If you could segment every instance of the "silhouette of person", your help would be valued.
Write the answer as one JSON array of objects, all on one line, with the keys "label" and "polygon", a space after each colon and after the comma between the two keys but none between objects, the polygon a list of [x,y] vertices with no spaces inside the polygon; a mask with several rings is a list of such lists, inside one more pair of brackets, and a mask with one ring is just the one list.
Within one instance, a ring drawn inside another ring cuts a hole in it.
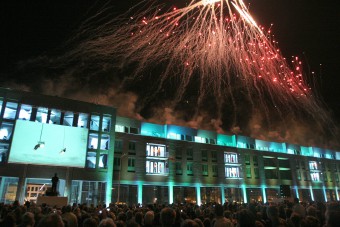
[{"label": "silhouette of person", "polygon": [[57,173],[55,173],[54,178],[53,176],[51,182],[52,180],[52,193],[55,194],[57,193],[57,185],[59,181],[59,178],[57,177]]}]

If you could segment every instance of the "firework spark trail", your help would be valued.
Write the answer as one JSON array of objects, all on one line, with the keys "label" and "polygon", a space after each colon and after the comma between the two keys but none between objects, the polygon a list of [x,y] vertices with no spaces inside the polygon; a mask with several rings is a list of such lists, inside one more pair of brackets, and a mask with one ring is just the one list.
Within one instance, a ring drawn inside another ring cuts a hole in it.
[{"label": "firework spark trail", "polygon": [[182,8],[175,8],[165,12],[161,6],[153,5],[146,7],[141,3],[130,11],[137,10],[133,15],[126,14],[108,21],[101,25],[97,25],[101,15],[106,14],[102,12],[96,15],[85,23],[83,29],[88,30],[87,37],[69,56],[75,58],[82,57],[112,61],[120,68],[135,66],[132,77],[137,78],[144,72],[163,64],[163,70],[156,79],[159,83],[158,90],[154,92],[155,97],[168,79],[176,79],[180,82],[174,103],[179,102],[183,97],[189,84],[194,78],[199,77],[200,84],[198,106],[202,104],[204,99],[210,94],[215,94],[218,112],[222,112],[223,106],[226,102],[232,102],[235,109],[238,105],[235,95],[237,89],[242,90],[253,109],[260,108],[265,110],[274,105],[278,112],[289,110],[293,112],[298,108],[315,117],[324,118],[318,102],[313,96],[312,91],[304,80],[301,63],[298,58],[294,58],[291,64],[282,56],[272,35],[263,28],[257,25],[242,0],[208,0],[198,1],[193,0],[186,6]]}]

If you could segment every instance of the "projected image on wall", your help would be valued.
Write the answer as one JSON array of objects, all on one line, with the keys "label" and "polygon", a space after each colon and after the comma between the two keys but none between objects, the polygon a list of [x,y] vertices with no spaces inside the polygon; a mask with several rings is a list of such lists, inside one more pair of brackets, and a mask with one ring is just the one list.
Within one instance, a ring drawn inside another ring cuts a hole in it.
[{"label": "projected image on wall", "polygon": [[146,161],[146,173],[149,174],[162,174],[160,175],[167,174],[168,172],[168,166],[167,162],[163,161]]},{"label": "projected image on wall", "polygon": [[239,167],[225,167],[225,174],[226,178],[239,178]]},{"label": "projected image on wall", "polygon": [[146,149],[146,153],[147,153],[146,155],[150,157],[164,157],[168,156],[166,154],[166,146],[162,144],[154,144],[148,143]]},{"label": "projected image on wall", "polygon": [[72,127],[60,125],[46,124],[28,121],[17,120],[15,126],[8,162],[13,163],[21,163],[43,165],[68,166],[73,167],[84,167],[85,164],[87,139],[88,135],[88,129],[84,128]]}]

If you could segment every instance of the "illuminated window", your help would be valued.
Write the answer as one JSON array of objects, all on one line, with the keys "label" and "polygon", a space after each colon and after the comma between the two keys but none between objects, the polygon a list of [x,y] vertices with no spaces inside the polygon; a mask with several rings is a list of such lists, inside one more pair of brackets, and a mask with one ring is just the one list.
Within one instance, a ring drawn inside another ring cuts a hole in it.
[{"label": "illuminated window", "polygon": [[105,134],[102,134],[101,137],[100,149],[103,150],[108,150],[110,147],[110,136]]},{"label": "illuminated window", "polygon": [[[43,123],[47,123],[48,112],[48,108],[43,107],[39,107],[37,110],[36,119],[37,122]],[[72,123],[71,124],[72,126]]]},{"label": "illuminated window", "polygon": [[115,125],[115,131],[118,132],[124,132],[124,126],[120,125]]},{"label": "illuminated window", "polygon": [[73,126],[73,122],[74,116],[73,112],[65,112],[64,115],[63,121],[63,125],[68,126]]},{"label": "illuminated window", "polygon": [[276,161],[277,162],[276,158],[271,157],[267,157],[263,159],[264,161],[264,166],[269,167],[276,167],[277,165]]},{"label": "illuminated window", "polygon": [[8,152],[9,144],[5,143],[0,143],[0,163],[5,163],[7,162]]},{"label": "illuminated window", "polygon": [[244,155],[245,164],[248,165],[250,165],[250,155],[246,155],[248,154]]},{"label": "illuminated window", "polygon": [[89,168],[95,168],[96,166],[96,152],[87,152],[86,163],[86,167]]},{"label": "illuminated window", "polygon": [[310,175],[311,180],[314,181],[320,181],[320,174],[316,172],[312,173]]},{"label": "illuminated window", "polygon": [[316,161],[309,161],[309,169],[312,170],[318,170],[318,168],[319,170],[318,165]]},{"label": "illuminated window", "polygon": [[236,164],[238,163],[238,155],[235,153],[225,152],[224,155],[224,161],[225,163]]},{"label": "illuminated window", "polygon": [[88,114],[83,113],[79,113],[78,121],[77,125],[78,127],[87,128],[88,120]]},{"label": "illuminated window", "polygon": [[98,147],[98,134],[94,133],[90,133],[89,136],[88,148],[91,149],[97,149]]},{"label": "illuminated window", "polygon": [[98,115],[91,115],[90,126],[90,130],[98,131],[99,130],[100,116]]},{"label": "illuminated window", "polygon": [[98,166],[99,168],[103,168],[105,169],[107,168],[107,164],[108,154],[105,152],[101,152],[100,155]]},{"label": "illuminated window", "polygon": [[146,153],[147,157],[168,157],[168,152],[165,145],[163,144],[157,144],[147,143],[146,149]]},{"label": "illuminated window", "polygon": [[56,109],[52,109],[50,115],[50,123],[53,124],[57,124],[59,125],[61,121],[61,111]]},{"label": "illuminated window", "polygon": [[18,104],[14,102],[7,102],[6,105],[3,117],[5,119],[15,119],[18,106]]},{"label": "illuminated window", "polygon": [[32,106],[30,105],[22,104],[20,107],[19,115],[18,119],[23,120],[30,120],[32,112]]},{"label": "illuminated window", "polygon": [[110,132],[111,124],[111,117],[109,116],[104,116],[102,122],[102,131],[105,132]]},{"label": "illuminated window", "polygon": [[168,173],[168,163],[166,161],[157,159],[158,160],[147,160],[146,163],[146,173],[149,174],[164,175]]},{"label": "illuminated window", "polygon": [[239,175],[239,167],[233,166],[225,166],[225,177],[228,178],[237,178],[241,177]]},{"label": "illuminated window", "polygon": [[0,140],[10,140],[11,136],[12,136],[13,128],[13,123],[6,122],[2,122],[0,129]]}]

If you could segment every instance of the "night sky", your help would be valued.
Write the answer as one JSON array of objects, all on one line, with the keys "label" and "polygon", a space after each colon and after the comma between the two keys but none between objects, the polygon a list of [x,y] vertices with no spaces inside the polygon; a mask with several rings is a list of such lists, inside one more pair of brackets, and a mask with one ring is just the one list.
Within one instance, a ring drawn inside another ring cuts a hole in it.
[{"label": "night sky", "polygon": [[[340,80],[339,76],[340,66],[340,4],[336,1],[322,0],[244,0],[250,4],[250,11],[257,23],[267,28],[273,24],[272,31],[279,43],[279,47],[284,56],[288,59],[292,56],[299,56],[304,62],[305,73],[310,74],[315,71],[314,78],[315,82],[312,86],[314,90],[325,103],[332,113],[336,121],[340,121],[340,103],[338,99],[340,95]],[[20,73],[17,73],[20,63],[41,56],[57,55],[63,52],[63,45],[74,33],[81,23],[99,7],[100,3],[89,0],[55,1],[49,0],[22,1],[4,0],[0,4],[0,86],[7,87],[23,87],[34,90],[36,85],[42,78],[38,75],[42,72],[51,72],[50,78],[58,78],[58,71],[44,69],[38,72],[30,71],[31,69],[21,69]],[[109,2],[113,11],[119,14],[138,2],[134,0],[114,1]],[[108,86],[107,79],[104,75],[102,80],[96,80],[97,86],[102,82],[104,86]],[[180,0],[165,0],[160,2],[177,5]],[[86,83],[95,84],[92,80]]]}]

